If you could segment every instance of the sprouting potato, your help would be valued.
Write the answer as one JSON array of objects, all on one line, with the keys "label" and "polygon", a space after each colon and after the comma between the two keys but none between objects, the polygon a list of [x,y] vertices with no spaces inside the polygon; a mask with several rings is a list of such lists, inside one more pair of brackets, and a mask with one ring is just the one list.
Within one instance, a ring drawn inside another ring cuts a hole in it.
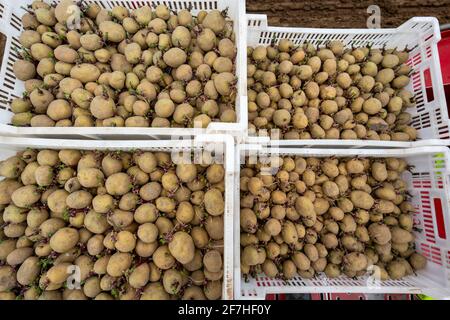
[{"label": "sprouting potato", "polygon": [[140,288],[145,286],[149,280],[150,269],[148,264],[144,263],[140,265],[131,273],[129,281],[131,286],[134,288]]},{"label": "sprouting potato", "polygon": [[187,58],[186,52],[179,48],[172,48],[165,52],[163,56],[164,62],[169,66],[173,68],[176,68],[185,63]]},{"label": "sprouting potato", "polygon": [[14,63],[13,70],[14,74],[18,79],[22,81],[26,81],[32,79],[36,76],[36,66],[32,63],[28,61],[24,60],[18,60]]},{"label": "sprouting potato", "polygon": [[170,117],[173,113],[175,109],[175,105],[172,100],[168,99],[161,99],[159,100],[158,100],[155,106],[155,112],[157,116],[162,118],[166,118]]},{"label": "sprouting potato", "polygon": [[224,211],[224,200],[222,194],[219,189],[213,188],[212,188],[205,193],[204,198],[204,203],[206,211],[210,214],[215,216],[217,215],[221,215]]},{"label": "sprouting potato", "polygon": [[5,160],[0,163],[0,175],[6,178],[18,178],[20,175],[23,169],[25,168],[26,164],[20,157],[14,156]]},{"label": "sprouting potato", "polygon": [[101,186],[103,184],[104,176],[103,172],[96,168],[85,168],[78,171],[77,176],[78,180],[81,185],[82,186],[86,188],[92,188]]},{"label": "sprouting potato", "polygon": [[427,260],[426,259],[423,255],[417,253],[414,253],[409,257],[409,261],[412,267],[416,270],[420,270],[425,268]]},{"label": "sprouting potato", "polygon": [[101,234],[105,232],[109,227],[108,221],[104,215],[91,210],[86,215],[84,219],[84,226],[91,232],[97,234]]},{"label": "sprouting potato", "polygon": [[0,283],[0,288],[1,292],[5,292],[15,287],[16,282],[16,276],[15,272],[13,268],[9,266],[1,266],[0,269],[0,279],[3,279]]},{"label": "sprouting potato", "polygon": [[134,234],[128,231],[120,231],[116,236],[115,247],[118,251],[123,252],[129,252],[133,251],[136,245],[136,238]]},{"label": "sprouting potato", "polygon": [[350,198],[354,205],[358,208],[366,209],[367,210],[371,209],[374,204],[374,200],[372,196],[369,194],[363,191],[355,190],[357,191],[352,191],[350,195]]},{"label": "sprouting potato", "polygon": [[302,218],[303,222],[306,226],[313,226],[316,221],[316,214],[313,202],[308,198],[304,196],[300,196],[302,197],[298,197],[295,203],[295,208]]},{"label": "sprouting potato", "polygon": [[397,243],[408,243],[414,240],[413,234],[410,232],[406,230],[399,227],[395,227],[391,229],[392,241],[392,242]]},{"label": "sprouting potato", "polygon": [[36,256],[31,256],[26,259],[21,265],[17,271],[17,282],[22,285],[30,285],[39,275],[40,269],[39,260]]},{"label": "sprouting potato", "polygon": [[103,35],[103,39],[106,41],[114,42],[115,43],[119,43],[125,39],[126,35],[126,33],[122,25],[119,24],[111,21],[105,21],[101,23],[100,22],[99,29]]},{"label": "sprouting potato", "polygon": [[83,190],[79,190],[72,193],[66,198],[66,203],[69,208],[76,209],[82,209],[87,207],[90,206],[93,197],[92,196],[89,192]]},{"label": "sprouting potato", "polygon": [[343,261],[345,268],[346,269],[350,271],[355,271],[356,272],[364,270],[367,266],[367,258],[364,254],[356,252],[352,252],[343,257]]},{"label": "sprouting potato", "polygon": [[107,98],[103,96],[95,96],[90,103],[90,111],[95,118],[100,119],[106,119],[111,117],[115,115],[114,114],[116,107],[114,102],[111,98]]},{"label": "sprouting potato", "polygon": [[369,226],[368,231],[369,229],[369,234],[372,240],[376,243],[382,245],[387,244],[391,239],[391,233],[389,229],[386,225],[373,223]]},{"label": "sprouting potato", "polygon": [[174,258],[178,261],[183,264],[188,263],[194,258],[194,247],[195,249],[194,243],[191,237],[187,233],[183,232],[178,232],[173,235],[173,239],[169,243],[168,249]]},{"label": "sprouting potato", "polygon": [[28,185],[17,189],[11,194],[11,197],[12,203],[18,207],[25,208],[30,206],[39,201],[41,194],[38,189],[35,185]]},{"label": "sprouting potato", "polygon": [[[103,241],[104,239],[103,235],[94,235],[88,240],[87,245],[87,249],[89,254],[93,256],[95,255],[99,255],[104,249]],[[94,268],[95,270],[95,266],[94,264]]]},{"label": "sprouting potato", "polygon": [[156,241],[158,236],[158,228],[152,223],[145,223],[141,225],[140,225],[136,235],[140,238],[139,239],[146,243],[152,243]]},{"label": "sprouting potato", "polygon": [[89,82],[93,82],[97,81],[100,76],[100,70],[94,65],[90,65],[92,64],[84,63],[86,64],[82,64],[74,66],[71,70],[70,75],[73,79],[79,80],[80,82],[85,84]]},{"label": "sprouting potato", "polygon": [[156,157],[155,157],[153,153],[149,152],[144,153],[136,156],[136,162],[140,169],[146,173],[151,173],[155,170],[157,163]]},{"label": "sprouting potato", "polygon": [[6,263],[11,266],[16,266],[21,264],[29,257],[33,254],[33,249],[29,247],[20,247],[10,252],[6,258]]},{"label": "sprouting potato", "polygon": [[242,229],[246,232],[251,233],[255,233],[258,227],[257,218],[256,214],[251,209],[247,208],[242,208],[240,214],[240,225]]},{"label": "sprouting potato", "polygon": [[130,191],[131,187],[132,188],[130,176],[124,173],[119,172],[112,175],[107,178],[105,182],[105,187],[108,193],[114,196],[117,195],[123,195]]}]

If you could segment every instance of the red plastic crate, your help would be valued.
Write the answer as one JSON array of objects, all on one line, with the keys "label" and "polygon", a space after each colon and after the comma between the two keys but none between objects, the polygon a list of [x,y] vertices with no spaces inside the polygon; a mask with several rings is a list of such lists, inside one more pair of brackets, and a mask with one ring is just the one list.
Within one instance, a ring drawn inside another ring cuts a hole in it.
[{"label": "red plastic crate", "polygon": [[[443,82],[444,85],[450,85],[450,30],[446,30],[441,32],[441,39],[438,44],[438,48],[440,60],[441,70]],[[426,75],[425,78],[426,87],[431,87],[431,81],[429,75]]]}]

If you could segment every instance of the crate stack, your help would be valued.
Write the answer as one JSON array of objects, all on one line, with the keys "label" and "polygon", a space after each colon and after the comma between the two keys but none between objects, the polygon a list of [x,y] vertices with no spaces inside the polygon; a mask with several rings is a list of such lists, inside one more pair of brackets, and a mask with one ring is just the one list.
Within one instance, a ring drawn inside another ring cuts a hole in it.
[{"label": "crate stack", "polygon": [[[253,47],[260,45],[269,45],[282,39],[290,39],[296,45],[301,45],[306,42],[319,46],[329,41],[340,40],[348,47],[354,47],[370,45],[374,48],[413,48],[408,63],[414,70],[411,82],[407,88],[416,98],[416,107],[409,111],[412,115],[412,126],[418,131],[419,140],[411,142],[388,141],[315,139],[293,140],[271,140],[267,137],[249,136],[246,140],[252,144],[264,144],[261,155],[270,155],[271,151],[278,154],[320,157],[334,156],[341,157],[401,157],[414,166],[414,171],[408,179],[413,204],[417,210],[415,224],[425,231],[416,237],[416,249],[426,256],[431,267],[416,277],[407,277],[402,280],[383,281],[379,288],[368,287],[366,278],[356,279],[343,278],[333,279],[304,279],[300,277],[287,281],[268,278],[262,275],[248,281],[239,281],[240,269],[239,256],[235,254],[235,296],[250,299],[264,299],[267,294],[303,293],[332,295],[342,293],[363,294],[416,294],[420,292],[439,297],[449,297],[448,288],[450,284],[450,244],[448,240],[449,221],[448,174],[443,173],[442,168],[448,168],[448,160],[437,160],[448,157],[449,133],[449,123],[447,107],[443,89],[437,44],[441,38],[437,19],[424,17],[412,18],[395,29],[328,29],[273,27],[268,26],[266,15],[247,14],[247,45]],[[235,218],[235,251],[239,250],[239,221]],[[248,154],[254,146],[238,146],[237,155]],[[432,78],[432,94],[427,93],[426,78]],[[235,188],[235,209],[239,208],[239,188]],[[235,183],[239,185],[239,173]]]},{"label": "crate stack", "polygon": [[[22,29],[20,19],[24,12],[22,8],[30,4],[33,0],[18,0],[14,2],[0,0],[0,30],[7,38],[0,75],[0,155],[1,161],[15,152],[26,148],[43,149],[56,149],[67,148],[89,150],[130,150],[135,149],[159,151],[188,150],[202,150],[222,144],[225,151],[225,214],[223,299],[265,299],[267,294],[307,293],[332,295],[340,293],[375,294],[426,294],[437,297],[450,296],[450,153],[447,147],[450,143],[450,125],[442,82],[437,45],[440,38],[438,21],[434,18],[414,17],[395,29],[321,29],[269,27],[265,15],[246,15],[244,0],[170,0],[162,1],[140,0],[123,1],[107,0],[85,0],[86,4],[94,2],[109,10],[119,4],[133,10],[145,4],[164,4],[174,11],[190,8],[194,14],[201,10],[228,10],[228,14],[233,21],[237,51],[236,61],[237,93],[235,104],[237,119],[236,124],[213,122],[205,129],[171,128],[53,127],[49,128],[17,127],[11,125],[10,101],[22,95],[25,85],[14,76],[13,64],[19,57],[16,51],[20,47],[19,39]],[[413,203],[416,209],[415,222],[423,232],[416,237],[416,247],[428,260],[428,266],[422,273],[402,279],[386,281],[376,288],[367,286],[367,278],[352,279],[343,277],[336,279],[303,279],[299,277],[286,281],[267,278],[263,274],[244,282],[240,268],[240,207],[239,180],[241,160],[250,152],[256,150],[260,156],[281,155],[324,157],[330,156],[343,157],[400,157],[416,167],[407,178]],[[412,124],[417,131],[419,139],[412,142],[357,140],[272,140],[268,137],[248,135],[247,83],[247,46],[268,45],[281,39],[290,39],[296,46],[308,42],[318,46],[330,40],[340,40],[348,47],[370,45],[374,48],[413,48],[408,63],[415,72],[408,87],[416,99],[416,106],[412,111]],[[425,73],[431,77],[433,96],[427,96],[425,80]]]}]

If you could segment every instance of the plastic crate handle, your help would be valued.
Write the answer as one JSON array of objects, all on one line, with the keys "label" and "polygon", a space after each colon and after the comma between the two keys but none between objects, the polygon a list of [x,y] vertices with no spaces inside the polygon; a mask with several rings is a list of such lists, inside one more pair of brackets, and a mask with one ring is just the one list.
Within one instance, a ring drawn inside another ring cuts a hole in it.
[{"label": "plastic crate handle", "polygon": [[268,26],[267,19],[267,15],[261,14],[248,14],[246,15],[247,21],[247,26],[258,26],[258,27],[266,29]]},{"label": "plastic crate handle", "polygon": [[439,23],[438,19],[434,17],[412,17],[404,23],[398,27],[399,32],[403,29],[407,29],[410,25],[419,24],[429,23],[432,25],[433,29],[433,35],[434,43],[438,43],[441,39],[441,37]]}]

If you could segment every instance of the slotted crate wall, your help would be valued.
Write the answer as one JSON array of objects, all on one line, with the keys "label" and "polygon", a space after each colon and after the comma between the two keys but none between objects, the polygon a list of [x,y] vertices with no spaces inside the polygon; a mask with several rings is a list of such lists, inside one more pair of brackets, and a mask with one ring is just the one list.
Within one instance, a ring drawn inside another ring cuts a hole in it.
[{"label": "slotted crate wall", "polygon": [[246,281],[241,277],[240,268],[240,233],[239,212],[240,204],[239,171],[235,178],[235,226],[234,230],[235,252],[235,299],[264,299],[266,294],[275,293],[397,293],[417,294],[422,293],[437,297],[450,296],[450,150],[445,147],[428,147],[404,149],[386,149],[382,150],[364,149],[359,150],[331,149],[268,148],[257,146],[244,145],[237,147],[236,158],[236,163],[243,163],[245,156],[250,154],[262,157],[273,155],[282,156],[327,157],[333,156],[340,157],[400,157],[405,159],[410,166],[411,172],[406,172],[403,177],[408,184],[408,191],[412,197],[411,201],[416,210],[414,217],[414,221],[417,232],[415,241],[416,249],[424,255],[428,261],[427,268],[414,276],[409,276],[399,280],[382,281],[378,287],[368,287],[368,277],[353,279],[342,277],[335,279],[328,279],[324,275],[320,275],[313,279],[305,279],[298,277],[287,281],[269,278],[264,275],[259,275]]},{"label": "slotted crate wall", "polygon": [[157,152],[167,152],[175,155],[182,151],[186,151],[190,156],[194,153],[206,152],[217,157],[223,165],[225,170],[224,215],[224,232],[223,281],[222,297],[226,300],[233,299],[233,261],[234,257],[233,252],[233,214],[234,196],[233,192],[234,174],[234,142],[231,136],[221,135],[208,135],[207,137],[201,136],[197,136],[195,140],[182,140],[137,141],[128,140],[124,141],[99,141],[43,139],[31,139],[8,137],[0,137],[0,162],[13,155],[18,151],[22,151],[29,148],[34,149],[56,149],[97,150],[105,151],[118,150],[128,151],[139,150]]},{"label": "slotted crate wall", "polygon": [[[236,76],[238,80],[235,105],[237,118],[237,123],[212,122],[206,129],[196,128],[107,128],[102,127],[82,128],[32,127],[15,127],[10,125],[12,113],[10,111],[9,102],[14,98],[22,96],[24,85],[22,81],[17,80],[13,72],[13,64],[19,57],[17,51],[21,46],[18,40],[22,30],[21,16],[26,12],[20,7],[25,7],[33,2],[33,0],[17,0],[13,2],[8,0],[0,0],[0,32],[7,36],[2,66],[0,73],[0,133],[18,136],[23,135],[39,137],[58,138],[62,137],[67,138],[104,139],[116,140],[124,136],[130,139],[168,139],[179,136],[191,136],[207,133],[226,133],[240,137],[247,127],[246,75],[247,71],[246,58],[246,33],[245,0],[171,0],[162,1],[142,0],[121,1],[93,0],[84,0],[84,4],[96,3],[103,8],[110,9],[115,6],[120,5],[132,10],[144,5],[156,6],[160,4],[164,4],[173,10],[191,9],[192,14],[196,14],[202,10],[223,10],[228,9],[228,16],[232,19],[235,33],[237,53],[236,58]],[[46,0],[49,4],[53,1]]]},{"label": "slotted crate wall", "polygon": [[[408,109],[412,116],[412,126],[417,129],[419,138],[427,144],[434,144],[439,142],[449,144],[450,135],[448,114],[442,80],[437,44],[440,39],[439,23],[436,18],[428,17],[418,17],[410,19],[396,29],[322,29],[306,28],[272,27],[268,26],[266,16],[248,14],[247,19],[247,45],[254,47],[258,45],[269,45],[285,38],[292,40],[295,45],[301,45],[308,42],[319,46],[325,46],[328,41],[335,40],[341,40],[347,47],[370,46],[377,48],[385,48],[412,49],[408,63],[415,72],[412,76],[410,83],[406,88],[414,94],[416,101],[416,107]],[[379,141],[359,140],[277,140],[273,142],[281,146],[333,146],[340,147],[344,146],[353,147],[410,147],[423,145],[420,141],[414,142]],[[433,87],[433,99],[427,97],[424,73],[430,73]],[[260,138],[249,137],[249,142],[264,141]]]}]

